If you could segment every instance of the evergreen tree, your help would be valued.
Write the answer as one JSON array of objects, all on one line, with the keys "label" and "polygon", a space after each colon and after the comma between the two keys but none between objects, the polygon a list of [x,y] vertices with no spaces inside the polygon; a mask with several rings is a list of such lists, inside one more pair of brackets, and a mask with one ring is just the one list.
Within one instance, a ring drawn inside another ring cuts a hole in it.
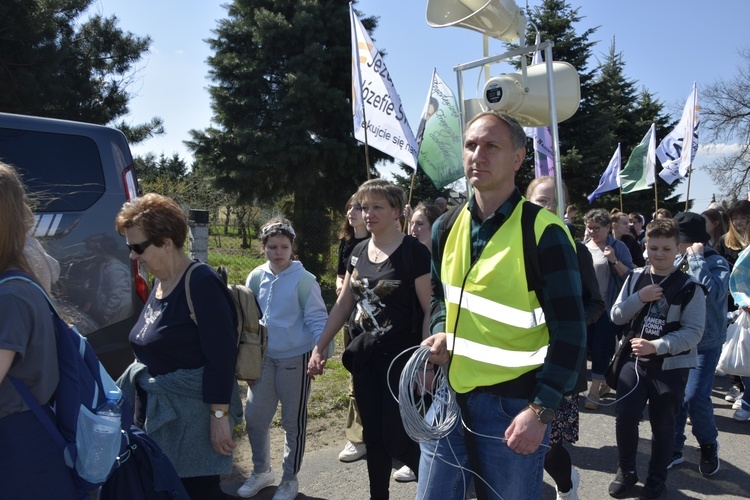
[{"label": "evergreen tree", "polygon": [[[597,75],[592,87],[592,104],[601,111],[598,115],[598,132],[594,139],[597,149],[609,155],[601,157],[602,163],[591,173],[596,186],[618,144],[621,144],[622,166],[624,168],[633,149],[638,145],[650,128],[652,123],[656,123],[656,137],[664,137],[670,130],[668,119],[663,113],[663,105],[651,95],[645,87],[638,92],[636,81],[627,78],[623,53],[617,51],[614,38],[604,59],[597,69]],[[657,189],[644,190],[623,195],[622,208],[627,212],[639,211],[645,215],[654,211],[654,195],[658,196],[660,207],[665,207],[676,213],[675,200],[667,200],[679,183],[669,185],[658,177],[660,166],[657,162],[656,171]],[[618,190],[606,193],[590,206],[609,209],[621,206]]]},{"label": "evergreen tree", "polygon": [[[218,186],[239,196],[241,202],[272,202],[287,195],[292,197],[291,217],[299,236],[297,252],[311,271],[317,274],[325,265],[325,257],[330,250],[328,210],[340,211],[346,200],[367,176],[363,149],[353,137],[351,106],[351,57],[349,8],[346,0],[236,0],[228,5],[228,17],[220,21],[213,38],[207,41],[215,53],[209,59],[212,84],[210,88],[215,126],[202,131],[191,131],[192,140],[187,143],[199,164],[212,172]],[[367,28],[375,28],[375,19],[362,19]]]},{"label": "evergreen tree", "polygon": [[[579,76],[581,89],[581,100],[578,111],[570,118],[558,124],[562,170],[562,175],[569,191],[570,203],[585,203],[585,195],[592,191],[598,183],[598,176],[592,184],[592,171],[598,162],[591,156],[593,147],[590,139],[595,136],[597,111],[593,106],[591,100],[594,72],[588,66],[595,42],[589,40],[598,28],[591,28],[578,35],[575,25],[584,17],[579,12],[581,8],[574,8],[565,0],[545,0],[541,5],[527,12],[527,18],[533,22],[539,30],[542,41],[551,40],[555,43],[552,50],[554,60],[567,62],[576,68]],[[517,183],[524,188],[534,176],[533,150],[529,147],[528,153]],[[529,31],[526,42],[528,46],[534,43],[535,33]]]},{"label": "evergreen tree", "polygon": [[408,199],[409,194],[411,191],[411,206],[415,207],[419,202],[423,202],[427,204],[432,204],[437,197],[443,197],[448,198],[448,190],[444,189],[437,189],[431,180],[421,168],[417,169],[413,187],[412,186],[412,167],[399,162],[399,166],[405,175],[393,174],[394,179],[394,183],[402,188]]},{"label": "evergreen tree", "polygon": [[[111,124],[118,118],[128,113],[128,103],[131,97],[127,90],[133,79],[134,66],[148,50],[151,40],[148,36],[140,37],[120,29],[114,16],[106,18],[97,14],[81,20],[94,0],[49,0],[45,1],[3,0],[0,4],[0,58],[4,74],[0,81],[0,110],[6,112],[74,120],[99,124]],[[121,124],[125,132],[136,132],[129,139],[141,140],[155,133],[161,133],[161,119],[155,118],[149,123],[133,126]]]}]

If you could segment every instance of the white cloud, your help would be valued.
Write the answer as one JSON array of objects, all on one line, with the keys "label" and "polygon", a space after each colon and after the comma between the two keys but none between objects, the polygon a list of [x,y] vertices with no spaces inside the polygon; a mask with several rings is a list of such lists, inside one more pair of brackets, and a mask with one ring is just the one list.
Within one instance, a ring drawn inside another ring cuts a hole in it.
[{"label": "white cloud", "polygon": [[719,143],[710,143],[705,145],[699,145],[698,153],[696,154],[706,157],[713,157],[713,158],[739,152],[742,147],[742,145],[738,143],[729,144]]}]

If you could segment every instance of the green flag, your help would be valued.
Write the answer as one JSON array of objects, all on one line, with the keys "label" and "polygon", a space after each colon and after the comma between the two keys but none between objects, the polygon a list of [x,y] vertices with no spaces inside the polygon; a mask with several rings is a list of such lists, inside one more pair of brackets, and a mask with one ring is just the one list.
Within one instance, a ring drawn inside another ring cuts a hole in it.
[{"label": "green flag", "polygon": [[636,191],[647,189],[655,183],[655,150],[656,146],[655,129],[655,124],[652,124],[649,130],[643,139],[633,150],[627,163],[620,174],[622,194],[627,194]]},{"label": "green flag", "polygon": [[420,143],[418,159],[419,165],[432,181],[436,188],[441,189],[460,178],[464,175],[462,157],[462,143],[460,129],[460,115],[454,94],[433,69],[433,75],[427,101],[417,135],[417,139]]}]

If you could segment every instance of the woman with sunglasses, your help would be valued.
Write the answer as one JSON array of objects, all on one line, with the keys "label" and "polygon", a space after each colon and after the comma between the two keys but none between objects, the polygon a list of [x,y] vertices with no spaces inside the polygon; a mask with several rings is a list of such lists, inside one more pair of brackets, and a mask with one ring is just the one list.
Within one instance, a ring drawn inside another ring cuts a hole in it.
[{"label": "woman with sunglasses", "polygon": [[[605,311],[609,311],[614,303],[628,274],[634,267],[630,252],[625,244],[610,235],[611,219],[605,209],[592,209],[584,215],[586,234],[584,242],[592,257],[601,296],[605,302]],[[592,365],[591,371],[592,381],[584,407],[589,410],[598,410],[599,400],[611,390],[604,381],[604,374],[615,349],[615,340],[623,328],[613,324],[608,314],[602,314],[600,318],[587,328],[587,342]]]},{"label": "woman with sunglasses", "polygon": [[[237,316],[234,304],[223,281],[212,268],[191,260],[183,249],[188,231],[187,219],[181,208],[170,198],[151,193],[124,204],[115,221],[116,230],[125,237],[131,259],[138,261],[140,267],[154,275],[156,282],[138,320],[131,331],[130,340],[136,360],[118,381],[131,401],[135,401],[135,422],[147,430],[173,464],[191,498],[212,499],[230,498],[220,490],[220,475],[232,472],[234,443],[231,430],[242,420],[242,410],[235,375],[237,348]],[[186,294],[189,285],[196,317],[191,317]],[[190,266],[195,266],[188,283],[183,279]]]}]

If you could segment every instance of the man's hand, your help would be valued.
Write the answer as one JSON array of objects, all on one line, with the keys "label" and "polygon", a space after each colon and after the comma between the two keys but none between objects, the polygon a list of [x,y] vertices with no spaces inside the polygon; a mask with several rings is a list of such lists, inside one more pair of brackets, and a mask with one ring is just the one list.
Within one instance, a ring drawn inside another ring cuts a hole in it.
[{"label": "man's hand", "polygon": [[428,361],[436,365],[442,365],[446,363],[450,360],[450,356],[447,347],[446,334],[442,332],[431,336],[422,341],[421,345],[430,347],[431,354]]},{"label": "man's hand", "polygon": [[529,406],[517,414],[505,432],[508,447],[515,452],[524,455],[530,455],[537,451],[540,445],[546,431],[546,425],[541,423],[535,412]]}]

